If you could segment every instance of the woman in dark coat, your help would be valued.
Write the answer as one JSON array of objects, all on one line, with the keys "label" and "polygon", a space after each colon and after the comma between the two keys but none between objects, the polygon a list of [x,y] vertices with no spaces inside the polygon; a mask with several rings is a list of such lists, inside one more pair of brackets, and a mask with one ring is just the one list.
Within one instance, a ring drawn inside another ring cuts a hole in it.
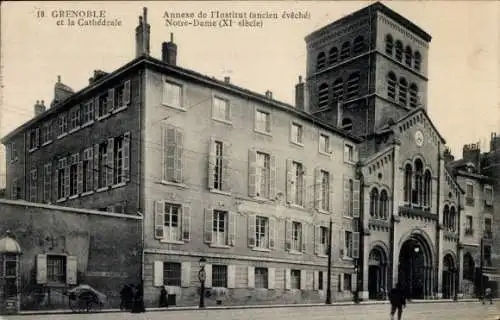
[{"label": "woman in dark coat", "polygon": [[132,313],[140,313],[145,312],[145,308],[144,303],[142,289],[140,285],[136,285],[133,287],[134,291],[134,296],[133,300]]},{"label": "woman in dark coat", "polygon": [[160,293],[160,308],[164,308],[168,307],[168,301],[167,296],[168,298],[168,293],[164,285]]},{"label": "woman in dark coat", "polygon": [[395,313],[398,312],[398,320],[401,320],[402,316],[403,308],[406,307],[406,293],[402,285],[398,282],[396,285],[396,287],[391,290],[389,294],[389,298],[391,305],[391,309],[390,316],[391,314],[391,319],[393,319]]}]

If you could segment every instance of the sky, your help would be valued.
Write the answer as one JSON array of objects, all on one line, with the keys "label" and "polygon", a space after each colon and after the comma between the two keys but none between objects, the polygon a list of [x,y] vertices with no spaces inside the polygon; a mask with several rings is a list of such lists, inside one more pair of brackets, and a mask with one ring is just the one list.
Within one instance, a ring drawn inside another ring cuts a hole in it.
[{"label": "sky", "polygon": [[[148,7],[148,19],[151,26],[151,56],[161,59],[161,42],[169,40],[171,31],[178,46],[178,65],[221,79],[230,75],[232,83],[260,93],[271,90],[275,99],[294,104],[294,88],[299,75],[305,75],[306,63],[306,49],[304,37],[311,32],[371,3],[367,1],[345,1],[203,2],[118,2],[7,2],[1,3],[1,51],[0,136],[3,136],[32,117],[35,100],[44,100],[47,106],[53,98],[54,85],[59,74],[63,82],[77,91],[85,87],[94,70],[101,69],[110,72],[125,64],[135,57],[135,29],[143,6]],[[482,150],[487,151],[491,132],[500,132],[500,1],[384,1],[386,5],[407,18],[432,35],[429,54],[428,112],[455,156],[460,157],[463,144],[482,141]],[[191,13],[208,12],[212,10],[246,12],[309,12],[310,19],[288,19],[264,20],[263,28],[166,27],[164,13]],[[105,10],[107,20],[120,20],[121,26],[113,27],[91,26],[57,26],[57,18],[51,17],[53,11],[74,9],[89,10]],[[40,11],[44,12],[44,18],[36,18]]]}]

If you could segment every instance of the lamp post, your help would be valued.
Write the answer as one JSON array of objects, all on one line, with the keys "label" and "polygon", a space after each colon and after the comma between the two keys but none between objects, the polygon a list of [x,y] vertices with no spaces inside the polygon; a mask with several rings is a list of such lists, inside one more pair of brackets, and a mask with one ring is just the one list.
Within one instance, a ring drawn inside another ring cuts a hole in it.
[{"label": "lamp post", "polygon": [[355,262],[354,270],[354,274],[356,275],[356,277],[354,292],[354,296],[353,294],[354,301],[356,304],[360,302],[359,291],[359,263],[357,259]]},{"label": "lamp post", "polygon": [[206,261],[204,257],[201,257],[199,261],[200,269],[198,273],[198,278],[200,282],[200,295],[199,308],[204,308],[205,306],[204,295],[205,297],[205,284],[206,276],[205,265]]},{"label": "lamp post", "polygon": [[331,218],[330,221],[329,230],[328,251],[328,260],[327,281],[327,285],[326,300],[326,304],[332,304],[331,282],[331,277],[332,257],[332,225],[333,223]]}]

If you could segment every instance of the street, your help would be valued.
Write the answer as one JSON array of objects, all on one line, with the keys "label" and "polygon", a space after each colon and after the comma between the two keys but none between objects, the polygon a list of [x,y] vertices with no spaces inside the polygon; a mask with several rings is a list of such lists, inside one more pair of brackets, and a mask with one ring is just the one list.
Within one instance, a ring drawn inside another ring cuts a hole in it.
[{"label": "street", "polygon": [[[277,320],[281,319],[334,320],[346,319],[353,320],[361,319],[378,320],[389,320],[389,305],[385,304],[374,304],[376,305],[324,306],[277,308],[209,310],[155,311],[138,314],[124,313],[120,312],[112,313],[79,314],[39,315],[4,316],[0,319],[19,320],[61,320],[66,319],[85,320],[89,319],[96,320],[125,320],[129,319],[138,320],[156,320],[174,318],[178,320],[188,319],[193,320],[215,319],[219,320],[234,319],[243,320],[247,319],[256,320]],[[459,320],[471,320],[494,319],[500,315],[500,301],[492,304],[483,305],[478,302],[420,303],[409,303],[403,314],[403,320],[444,320],[448,319]]]}]

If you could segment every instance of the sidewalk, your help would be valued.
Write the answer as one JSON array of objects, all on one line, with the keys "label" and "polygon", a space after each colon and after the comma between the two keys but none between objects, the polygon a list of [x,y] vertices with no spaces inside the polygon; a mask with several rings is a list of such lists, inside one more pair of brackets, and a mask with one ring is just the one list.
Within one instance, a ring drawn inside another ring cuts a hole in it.
[{"label": "sidewalk", "polygon": [[[157,307],[146,308],[146,312],[156,312],[160,311],[164,312],[187,311],[212,310],[243,309],[277,308],[292,308],[315,307],[325,307],[346,306],[355,305],[354,302],[348,301],[343,302],[334,302],[330,305],[322,303],[310,304],[294,304],[272,305],[257,305],[223,306],[209,306],[201,310],[198,306],[159,308]],[[39,310],[21,311],[18,315],[57,314],[73,314],[74,312],[68,309],[59,309],[55,310]],[[439,300],[412,300],[409,304],[438,303],[450,303],[455,301],[448,299],[441,299]],[[360,302],[359,305],[364,305],[387,304],[390,302],[386,300],[384,301],[370,300]],[[104,309],[94,312],[103,313],[111,313],[126,312],[119,309]],[[475,302],[479,303],[479,299],[461,299],[456,302],[458,303],[469,302]],[[500,299],[494,299],[494,301],[500,301]]]}]

